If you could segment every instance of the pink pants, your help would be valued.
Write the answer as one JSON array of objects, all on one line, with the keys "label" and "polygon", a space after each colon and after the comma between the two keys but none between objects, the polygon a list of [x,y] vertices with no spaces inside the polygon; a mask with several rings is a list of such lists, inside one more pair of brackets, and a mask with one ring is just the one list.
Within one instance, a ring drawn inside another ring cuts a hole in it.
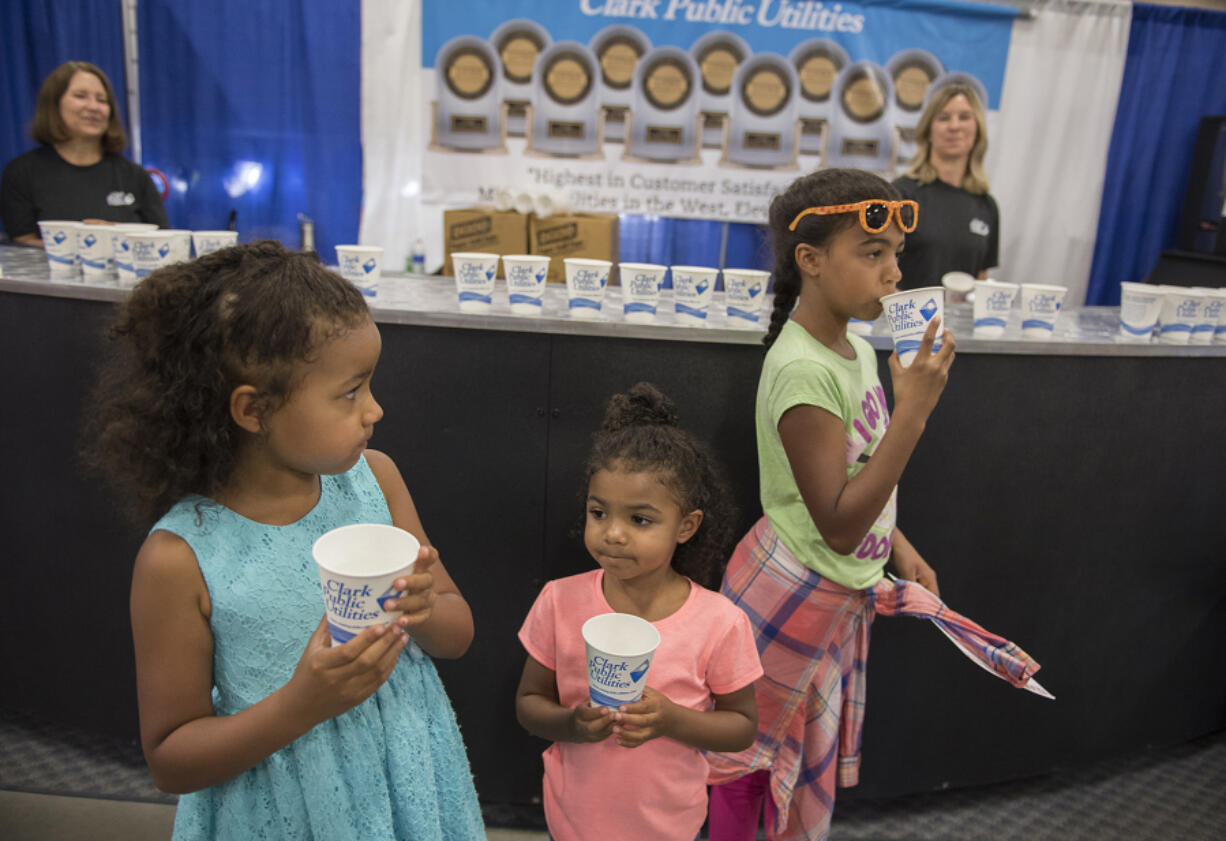
[{"label": "pink pants", "polygon": [[710,790],[708,834],[709,841],[756,841],[760,818],[765,808],[764,823],[770,838],[775,818],[775,806],[770,793],[770,771],[765,769],[749,773],[729,783],[712,786]]}]

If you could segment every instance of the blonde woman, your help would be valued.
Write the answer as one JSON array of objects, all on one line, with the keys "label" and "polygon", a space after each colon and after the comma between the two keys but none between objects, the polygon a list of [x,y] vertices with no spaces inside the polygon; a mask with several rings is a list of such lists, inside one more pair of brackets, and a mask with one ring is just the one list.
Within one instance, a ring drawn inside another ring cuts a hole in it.
[{"label": "blonde woman", "polygon": [[987,144],[985,110],[974,86],[953,82],[934,90],[917,126],[917,151],[906,173],[893,182],[905,198],[918,202],[922,209],[915,231],[907,234],[905,249],[899,260],[902,277],[899,288],[913,288],[938,284],[945,272],[962,271],[986,280],[989,269],[998,265],[999,215],[997,203],[989,193],[983,162]]},{"label": "blonde woman", "polygon": [[0,178],[0,217],[10,239],[15,243],[42,246],[37,221],[50,219],[98,222],[150,222],[169,228],[168,217],[150,175],[140,166],[121,155],[127,143],[112,85],[101,69],[87,62],[69,61],[56,68],[42,83],[30,134],[39,146],[9,161]]}]

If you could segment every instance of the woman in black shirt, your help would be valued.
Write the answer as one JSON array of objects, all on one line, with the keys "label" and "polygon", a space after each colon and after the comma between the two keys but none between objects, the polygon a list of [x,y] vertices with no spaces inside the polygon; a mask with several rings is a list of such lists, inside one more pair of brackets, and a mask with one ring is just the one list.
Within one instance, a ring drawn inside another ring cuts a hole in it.
[{"label": "woman in black shirt", "polygon": [[100,68],[85,62],[70,61],[55,69],[42,84],[30,133],[40,146],[9,161],[0,178],[0,217],[12,242],[42,246],[37,221],[49,219],[93,222],[150,222],[169,228],[169,221],[153,181],[144,169],[120,155],[127,143],[112,86]]},{"label": "woman in black shirt", "polygon": [[916,230],[908,234],[900,263],[902,278],[899,288],[914,288],[939,284],[944,273],[959,270],[985,280],[989,269],[998,265],[999,235],[999,209],[990,193],[982,162],[987,149],[986,116],[975,87],[955,81],[934,90],[917,126],[917,151],[906,173],[894,182],[905,198],[917,201],[922,208]]}]

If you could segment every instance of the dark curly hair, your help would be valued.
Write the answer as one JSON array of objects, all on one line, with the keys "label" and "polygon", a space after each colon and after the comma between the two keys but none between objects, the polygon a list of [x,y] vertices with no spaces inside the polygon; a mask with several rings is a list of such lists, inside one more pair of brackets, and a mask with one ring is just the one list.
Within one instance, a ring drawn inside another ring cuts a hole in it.
[{"label": "dark curly hair", "polygon": [[315,255],[289,251],[276,241],[266,240],[219,250],[192,261],[158,269],[136,286],[121,306],[108,334],[110,358],[104,361],[85,430],[84,456],[88,464],[102,472],[128,499],[131,513],[138,522],[152,522],[188,492],[211,497],[225,485],[235,467],[239,437],[229,411],[229,395],[238,385],[253,384],[260,390],[259,408],[262,413],[276,411],[292,392],[295,363],[306,362],[323,343],[361,324],[370,315],[363,295],[350,283],[324,267]]},{"label": "dark curly hair", "polygon": [[902,197],[896,187],[873,173],[857,169],[833,168],[820,170],[798,178],[784,192],[773,199],[769,211],[769,226],[773,237],[775,262],[774,277],[774,305],[768,330],[763,341],[767,347],[771,346],[790,315],[801,292],[802,281],[794,256],[797,245],[803,242],[820,248],[841,231],[858,224],[857,213],[847,213],[821,216],[810,215],[801,220],[794,232],[787,227],[800,212],[810,207],[848,204],[870,199],[898,200]]},{"label": "dark curly hair", "polygon": [[689,540],[677,546],[671,561],[672,567],[708,589],[718,589],[735,535],[737,513],[723,467],[714,458],[704,444],[678,425],[679,417],[672,401],[652,384],[641,381],[626,392],[614,395],[608,402],[601,428],[593,437],[593,447],[586,466],[587,480],[599,470],[620,468],[631,472],[648,471],[659,474],[663,483],[674,495],[682,511],[702,510],[703,518],[699,528]]}]

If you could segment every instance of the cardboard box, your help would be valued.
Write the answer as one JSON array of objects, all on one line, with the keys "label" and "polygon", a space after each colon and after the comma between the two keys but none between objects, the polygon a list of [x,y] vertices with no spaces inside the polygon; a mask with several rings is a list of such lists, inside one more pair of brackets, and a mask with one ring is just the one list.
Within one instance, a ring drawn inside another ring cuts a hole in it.
[{"label": "cardboard box", "polygon": [[[444,211],[444,247],[445,257],[443,272],[444,276],[455,276],[450,255],[455,252],[478,252],[504,254],[528,254],[528,224],[529,216],[515,212],[500,212],[490,208],[473,208],[469,209]],[[505,278],[503,267],[500,260],[497,278]]]},{"label": "cardboard box", "polygon": [[551,257],[547,282],[565,283],[565,269],[562,260],[566,257],[578,257],[618,261],[619,247],[618,215],[613,214],[579,214],[575,215],[553,216],[543,219],[532,216],[529,225],[529,253]]}]

